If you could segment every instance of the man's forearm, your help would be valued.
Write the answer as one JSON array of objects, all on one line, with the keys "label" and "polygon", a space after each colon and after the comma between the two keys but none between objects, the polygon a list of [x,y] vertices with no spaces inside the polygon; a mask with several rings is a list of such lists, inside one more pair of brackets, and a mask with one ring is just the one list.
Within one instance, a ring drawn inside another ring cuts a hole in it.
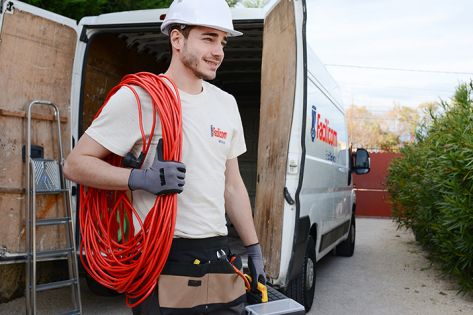
[{"label": "man's forearm", "polygon": [[[258,243],[258,240],[254,225],[250,201],[248,195],[246,188],[239,174],[226,174],[231,178],[227,178],[225,192],[225,206],[227,214],[239,235],[244,245],[246,246]],[[237,170],[233,169],[234,171],[238,170],[238,165],[236,165]],[[233,170],[227,170],[231,173]]]},{"label": "man's forearm", "polygon": [[[258,240],[254,225],[251,208],[250,202],[247,194],[245,189],[244,194],[238,193],[241,195],[234,198],[230,198],[230,203],[226,197],[226,212],[230,220],[234,226],[244,245],[246,246],[258,243]],[[242,198],[239,200],[237,199]]]},{"label": "man's forearm", "polygon": [[113,166],[103,160],[110,152],[105,148],[86,134],[84,134],[79,140],[76,146],[71,152],[67,158],[64,165],[64,174],[69,179],[80,184],[101,189],[118,190],[128,190],[128,180],[131,170]]},{"label": "man's forearm", "polygon": [[64,172],[67,178],[80,184],[101,189],[114,190],[128,190],[128,180],[131,170],[129,169],[113,166],[104,161],[92,156],[81,156],[76,158],[66,160],[64,168]]}]

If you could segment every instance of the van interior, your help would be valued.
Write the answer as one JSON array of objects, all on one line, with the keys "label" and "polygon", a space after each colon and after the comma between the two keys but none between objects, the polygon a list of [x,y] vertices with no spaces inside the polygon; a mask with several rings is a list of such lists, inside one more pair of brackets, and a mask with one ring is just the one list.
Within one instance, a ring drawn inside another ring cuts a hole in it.
[{"label": "van interior", "polygon": [[[144,71],[151,72],[156,74],[163,73],[168,67],[170,60],[168,37],[160,33],[159,29],[156,25],[152,27],[136,29],[107,29],[96,33],[89,38],[83,71],[84,76],[80,104],[82,117],[80,117],[79,130],[80,136],[90,124],[96,112],[102,104],[109,90],[118,83],[124,75]],[[247,148],[247,152],[239,157],[240,170],[248,191],[253,210],[255,205],[258,143],[260,116],[261,68],[263,39],[263,21],[241,22],[235,21],[235,28],[243,32],[245,36],[229,38],[225,51],[224,60],[217,73],[217,77],[211,83],[233,95],[237,100],[244,129]],[[230,227],[229,233],[235,235]]]}]

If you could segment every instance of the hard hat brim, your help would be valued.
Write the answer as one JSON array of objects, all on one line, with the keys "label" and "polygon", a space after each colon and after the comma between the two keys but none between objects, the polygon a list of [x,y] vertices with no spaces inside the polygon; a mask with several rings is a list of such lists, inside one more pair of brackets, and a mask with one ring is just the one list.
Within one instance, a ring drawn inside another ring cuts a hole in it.
[{"label": "hard hat brim", "polygon": [[161,32],[166,35],[169,36],[169,27],[173,24],[179,24],[196,26],[200,26],[207,27],[219,30],[227,33],[229,37],[235,37],[243,35],[243,33],[232,29],[225,28],[220,26],[201,24],[193,24],[185,21],[179,20],[175,19],[177,20],[173,20],[165,21],[168,23],[163,23],[161,26]]}]

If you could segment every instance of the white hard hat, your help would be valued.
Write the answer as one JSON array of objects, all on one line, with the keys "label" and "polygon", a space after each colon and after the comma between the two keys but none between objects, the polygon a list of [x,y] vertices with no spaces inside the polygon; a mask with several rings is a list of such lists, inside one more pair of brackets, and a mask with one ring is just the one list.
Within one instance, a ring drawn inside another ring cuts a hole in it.
[{"label": "white hard hat", "polygon": [[232,17],[229,6],[225,0],[174,0],[167,12],[164,21],[161,26],[162,33],[169,35],[169,27],[174,24],[193,25],[209,27],[226,32],[230,37],[243,35],[243,33],[234,30],[232,21]]}]

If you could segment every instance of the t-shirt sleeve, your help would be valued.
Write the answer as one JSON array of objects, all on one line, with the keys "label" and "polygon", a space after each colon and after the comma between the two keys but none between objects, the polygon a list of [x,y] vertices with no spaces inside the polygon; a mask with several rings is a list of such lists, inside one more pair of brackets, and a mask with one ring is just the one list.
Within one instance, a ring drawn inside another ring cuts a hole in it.
[{"label": "t-shirt sleeve", "polygon": [[136,99],[133,93],[126,87],[122,87],[112,96],[104,107],[99,115],[85,132],[89,136],[110,151],[120,156],[124,156],[141,137],[139,126],[138,112]]},{"label": "t-shirt sleeve", "polygon": [[235,126],[233,132],[230,148],[227,159],[233,159],[246,152],[246,146],[241,118],[236,101],[232,96],[233,106],[233,111],[232,115],[233,115]]}]

